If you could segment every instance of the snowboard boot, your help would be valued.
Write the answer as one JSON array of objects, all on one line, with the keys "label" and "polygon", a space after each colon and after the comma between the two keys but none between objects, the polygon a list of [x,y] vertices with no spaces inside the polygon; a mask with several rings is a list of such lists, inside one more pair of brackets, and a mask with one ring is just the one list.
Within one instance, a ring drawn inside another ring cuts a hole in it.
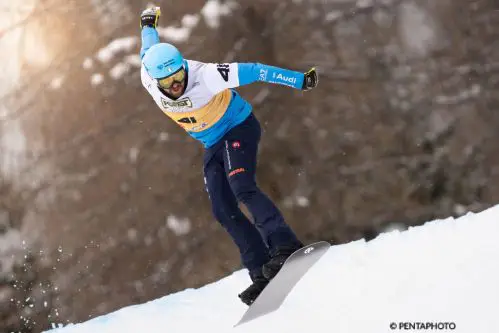
[{"label": "snowboard boot", "polygon": [[260,269],[255,273],[250,273],[250,277],[253,283],[246,289],[238,295],[242,302],[250,306],[256,299],[267,285],[269,282],[269,280],[265,278]]},{"label": "snowboard boot", "polygon": [[302,244],[292,246],[280,246],[274,249],[270,253],[271,258],[267,263],[263,265],[262,270],[263,275],[268,281],[275,277],[283,265],[287,258],[297,250],[304,246]]}]

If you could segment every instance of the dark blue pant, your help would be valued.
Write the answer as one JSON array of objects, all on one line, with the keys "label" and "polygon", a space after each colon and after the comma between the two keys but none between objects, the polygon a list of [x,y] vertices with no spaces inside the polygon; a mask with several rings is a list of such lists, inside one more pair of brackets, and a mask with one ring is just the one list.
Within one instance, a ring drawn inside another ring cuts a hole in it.
[{"label": "dark blue pant", "polygon": [[[215,145],[205,150],[204,159],[204,172],[206,188],[210,198],[214,215],[231,236],[240,251],[242,261],[244,265],[251,273],[261,268],[261,266],[269,260],[269,251],[280,246],[297,246],[301,244],[291,229],[285,222],[281,213],[269,198],[257,187],[255,174],[256,170],[258,146],[261,134],[260,124],[252,113],[245,121],[231,130]],[[253,218],[252,224],[239,208],[238,202],[242,203],[247,207]]]}]

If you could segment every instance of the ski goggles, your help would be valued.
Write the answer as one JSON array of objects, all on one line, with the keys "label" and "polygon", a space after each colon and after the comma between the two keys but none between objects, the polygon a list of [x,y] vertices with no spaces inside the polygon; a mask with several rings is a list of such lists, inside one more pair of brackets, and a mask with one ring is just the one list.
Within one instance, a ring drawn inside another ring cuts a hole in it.
[{"label": "ski goggles", "polygon": [[181,82],[185,79],[186,73],[185,69],[183,67],[178,70],[178,71],[171,75],[164,78],[158,79],[157,80],[159,86],[164,89],[168,89],[172,86],[175,81],[180,82]]}]

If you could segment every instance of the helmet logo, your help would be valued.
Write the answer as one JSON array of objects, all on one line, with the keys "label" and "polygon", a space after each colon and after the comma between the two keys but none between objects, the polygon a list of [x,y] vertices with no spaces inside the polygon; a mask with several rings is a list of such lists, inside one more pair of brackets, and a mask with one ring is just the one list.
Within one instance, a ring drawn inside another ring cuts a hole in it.
[{"label": "helmet logo", "polygon": [[[164,68],[169,66],[175,63],[175,60],[173,59],[172,59],[168,60],[168,61],[158,65],[157,68],[159,70],[163,70]],[[171,72],[171,68],[168,68],[169,72]]]}]

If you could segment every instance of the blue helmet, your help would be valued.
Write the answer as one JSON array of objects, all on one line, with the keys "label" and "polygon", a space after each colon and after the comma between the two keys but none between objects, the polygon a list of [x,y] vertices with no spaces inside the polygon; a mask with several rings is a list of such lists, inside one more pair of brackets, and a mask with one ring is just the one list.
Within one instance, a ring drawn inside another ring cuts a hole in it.
[{"label": "blue helmet", "polygon": [[173,74],[181,68],[184,64],[184,58],[176,47],[167,43],[158,43],[149,48],[145,53],[142,61],[146,70],[152,78],[157,79],[163,78]]}]

